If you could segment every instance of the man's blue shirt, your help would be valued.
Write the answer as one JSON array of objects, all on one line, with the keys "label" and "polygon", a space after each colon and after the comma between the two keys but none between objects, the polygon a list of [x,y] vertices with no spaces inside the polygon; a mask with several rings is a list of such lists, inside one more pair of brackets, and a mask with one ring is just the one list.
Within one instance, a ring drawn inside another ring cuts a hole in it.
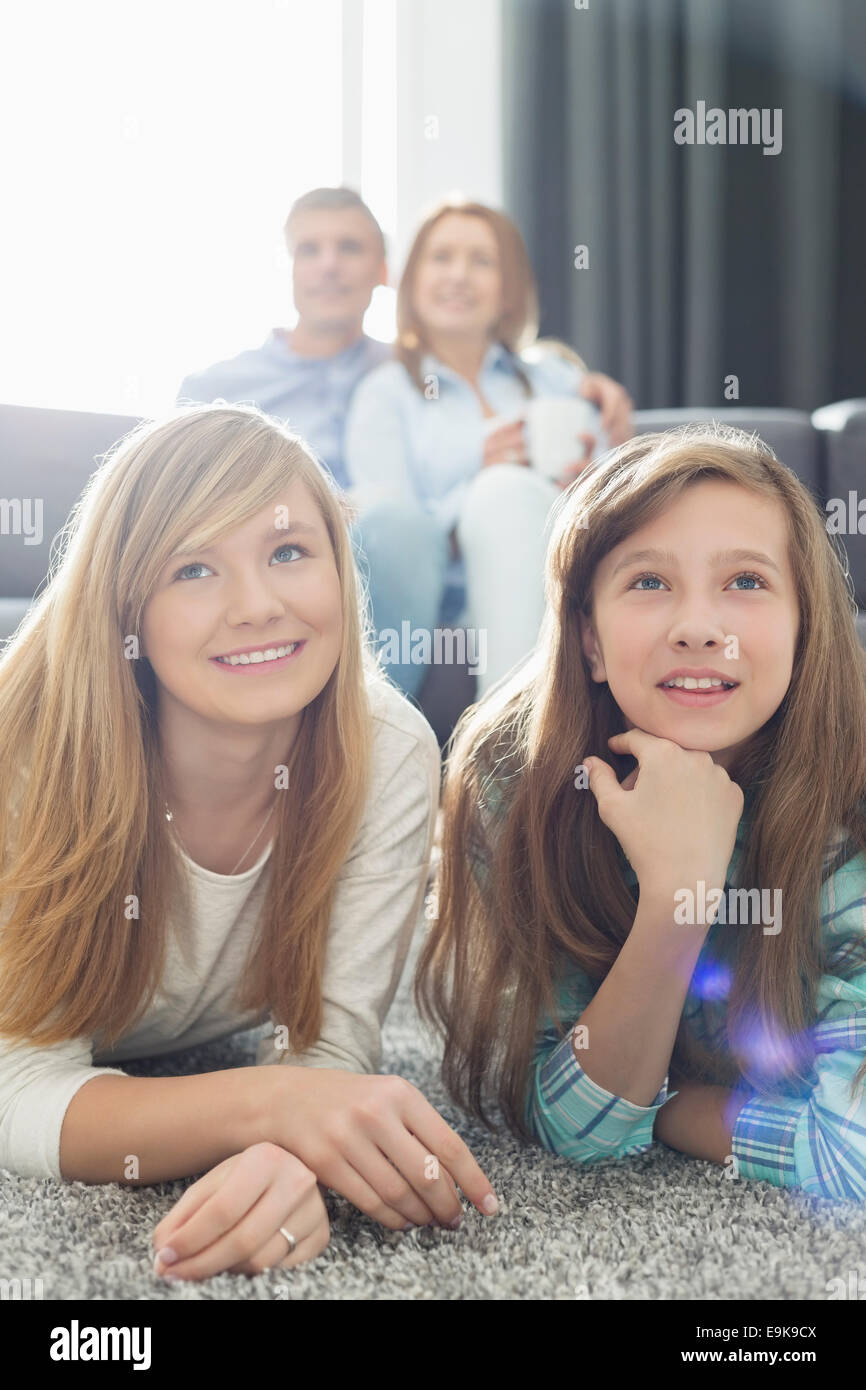
[{"label": "man's blue shirt", "polygon": [[343,457],[344,428],[351,396],[361,378],[392,355],[389,345],[364,335],[334,356],[310,358],[294,353],[283,330],[275,327],[260,347],[248,350],[184,378],[178,393],[177,402],[211,402],[219,398],[231,403],[251,403],[283,421],[309,444],[316,455],[328,466],[341,489],[349,485]]}]

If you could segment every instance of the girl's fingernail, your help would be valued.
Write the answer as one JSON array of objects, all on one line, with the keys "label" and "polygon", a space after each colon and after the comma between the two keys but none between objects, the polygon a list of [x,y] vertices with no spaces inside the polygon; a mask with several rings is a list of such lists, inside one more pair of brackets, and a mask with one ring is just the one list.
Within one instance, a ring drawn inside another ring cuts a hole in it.
[{"label": "girl's fingernail", "polygon": [[499,1204],[495,1195],[491,1191],[484,1199],[482,1203],[482,1209],[489,1215],[495,1214],[499,1208]]},{"label": "girl's fingernail", "polygon": [[168,1245],[156,1251],[155,1259],[165,1265],[173,1264],[178,1258],[176,1251]]},{"label": "girl's fingernail", "polygon": [[462,1217],[458,1216],[452,1221],[448,1223],[449,1228],[453,1229],[457,1229],[461,1224]]},{"label": "girl's fingernail", "polygon": [[408,1220],[402,1228],[404,1232],[411,1229],[414,1229],[414,1223]]}]

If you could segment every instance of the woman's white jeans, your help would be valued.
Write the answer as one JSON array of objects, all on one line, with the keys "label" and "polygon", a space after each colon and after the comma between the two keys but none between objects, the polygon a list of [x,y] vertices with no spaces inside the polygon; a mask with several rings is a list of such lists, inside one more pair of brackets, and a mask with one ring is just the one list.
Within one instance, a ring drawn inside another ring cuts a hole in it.
[{"label": "woman's white jeans", "polygon": [[534,648],[544,610],[544,560],[553,517],[552,506],[562,494],[554,483],[536,470],[522,465],[503,463],[481,468],[465,495],[457,523],[457,540],[465,563],[467,604],[459,622],[486,635],[486,671],[478,673],[479,696],[483,694]]}]

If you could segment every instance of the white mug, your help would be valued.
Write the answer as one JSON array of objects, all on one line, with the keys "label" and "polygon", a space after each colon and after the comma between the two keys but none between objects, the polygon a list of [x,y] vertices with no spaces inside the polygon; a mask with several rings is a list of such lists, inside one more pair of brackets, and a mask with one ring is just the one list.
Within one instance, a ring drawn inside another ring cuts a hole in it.
[{"label": "white mug", "polygon": [[521,411],[517,411],[504,415],[495,415],[484,419],[482,425],[482,435],[485,440],[491,434],[501,429],[507,425],[518,423],[524,423],[524,439],[526,436],[525,423],[525,413]]},{"label": "white mug", "polygon": [[577,436],[584,433],[592,435],[595,440],[592,456],[595,460],[610,447],[606,432],[601,428],[601,412],[592,402],[580,396],[538,396],[531,399],[525,408],[526,436],[530,460],[533,467],[549,478],[558,478],[566,467],[583,457],[583,445]]}]

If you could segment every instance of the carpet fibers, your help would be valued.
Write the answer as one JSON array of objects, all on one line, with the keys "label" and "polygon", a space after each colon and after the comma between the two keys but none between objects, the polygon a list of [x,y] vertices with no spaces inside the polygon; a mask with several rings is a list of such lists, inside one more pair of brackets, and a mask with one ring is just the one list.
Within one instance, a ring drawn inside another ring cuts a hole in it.
[{"label": "carpet fibers", "polygon": [[[43,1298],[99,1300],[384,1300],[828,1300],[835,1279],[866,1292],[866,1208],[858,1204],[819,1199],[759,1182],[727,1179],[720,1166],[687,1158],[659,1144],[635,1158],[582,1167],[471,1123],[449,1102],[438,1079],[437,1052],[421,1031],[408,992],[419,943],[417,939],[384,1032],[383,1070],[400,1074],[414,1083],[466,1141],[500,1197],[500,1214],[488,1219],[466,1204],[460,1229],[420,1228],[405,1234],[389,1232],[330,1192],[331,1244],[317,1259],[294,1270],[275,1269],[256,1277],[224,1274],[199,1282],[164,1283],[153,1274],[150,1236],[190,1182],[164,1183],[140,1189],[22,1178],[0,1169],[0,1279],[42,1280]],[[134,1075],[185,1074],[252,1064],[261,1029],[167,1057],[126,1065]]]}]

